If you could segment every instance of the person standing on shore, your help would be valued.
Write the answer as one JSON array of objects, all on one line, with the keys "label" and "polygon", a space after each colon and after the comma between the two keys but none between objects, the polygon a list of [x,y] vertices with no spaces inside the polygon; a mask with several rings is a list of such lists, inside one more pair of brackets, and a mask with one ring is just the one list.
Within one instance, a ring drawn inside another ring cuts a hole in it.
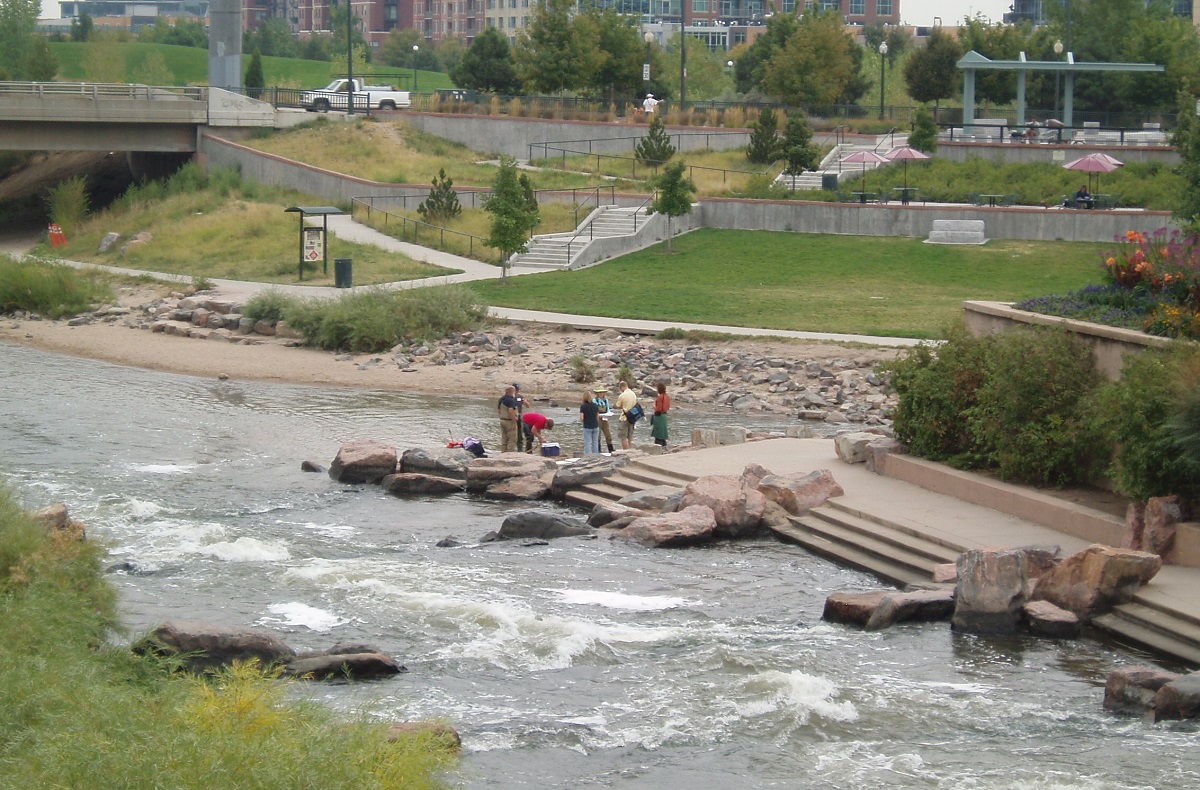
[{"label": "person standing on shore", "polygon": [[600,421],[598,417],[599,410],[594,400],[592,392],[584,391],[580,411],[580,417],[583,427],[584,455],[599,454],[599,447]]},{"label": "person standing on shore", "polygon": [[628,420],[627,415],[637,404],[637,397],[623,379],[619,384],[620,393],[617,399],[616,405],[621,414],[620,419],[621,424],[620,431],[622,449],[629,450],[633,445],[633,440],[635,423]]},{"label": "person standing on shore", "polygon": [[518,451],[518,405],[515,395],[515,390],[513,386],[508,386],[504,394],[499,400],[497,406],[501,432],[501,452],[513,452]]},{"label": "person standing on shore", "polygon": [[[519,383],[514,383],[511,385],[514,392],[514,396],[516,403],[516,410],[518,425],[520,427],[525,405],[525,401],[521,395],[521,389]],[[523,430],[518,432],[517,441],[517,452],[528,450],[528,448],[525,442],[525,434]]]},{"label": "person standing on shore", "polygon": [[[605,415],[611,412],[611,406],[607,396],[608,389],[603,385],[598,385],[592,390],[595,395],[594,400],[600,415]],[[599,420],[600,430],[605,440],[608,453],[612,453],[614,448],[609,420],[606,417]]]},{"label": "person standing on shore", "polygon": [[651,420],[651,434],[656,445],[665,447],[669,436],[668,415],[671,405],[671,400],[666,390],[666,382],[658,382],[656,388],[658,393],[655,400],[653,416]]}]

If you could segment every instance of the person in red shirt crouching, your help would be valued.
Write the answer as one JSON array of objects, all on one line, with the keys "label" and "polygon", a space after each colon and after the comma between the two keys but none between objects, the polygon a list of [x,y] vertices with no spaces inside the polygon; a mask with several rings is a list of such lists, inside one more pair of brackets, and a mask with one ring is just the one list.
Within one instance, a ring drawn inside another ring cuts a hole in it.
[{"label": "person in red shirt crouching", "polygon": [[522,428],[526,441],[527,448],[525,452],[530,454],[534,452],[533,439],[537,440],[539,451],[544,442],[543,431],[553,429],[554,421],[542,414],[535,412],[526,412],[521,415]]}]

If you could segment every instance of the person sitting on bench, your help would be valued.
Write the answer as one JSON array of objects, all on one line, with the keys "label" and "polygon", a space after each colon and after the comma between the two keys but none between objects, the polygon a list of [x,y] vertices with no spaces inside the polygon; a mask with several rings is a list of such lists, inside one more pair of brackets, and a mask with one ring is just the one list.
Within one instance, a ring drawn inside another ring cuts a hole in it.
[{"label": "person sitting on bench", "polygon": [[1094,198],[1088,190],[1087,185],[1081,185],[1080,189],[1076,192],[1074,198],[1076,207],[1090,209],[1094,208]]}]

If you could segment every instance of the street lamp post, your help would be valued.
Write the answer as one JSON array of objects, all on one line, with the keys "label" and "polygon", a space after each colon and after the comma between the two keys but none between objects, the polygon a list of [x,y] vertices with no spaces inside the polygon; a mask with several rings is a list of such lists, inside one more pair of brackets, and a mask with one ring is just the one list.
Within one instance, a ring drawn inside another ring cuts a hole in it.
[{"label": "street lamp post", "polygon": [[[1060,83],[1060,72],[1056,67],[1055,74],[1054,118],[1059,119]],[[1053,50],[1055,54],[1056,59],[1060,58],[1064,50],[1064,46],[1062,40],[1056,40],[1053,46]]]},{"label": "street lamp post", "polygon": [[643,68],[643,79],[645,83],[645,92],[649,92],[651,76],[651,48],[654,38],[653,32],[646,31],[643,37],[646,44],[646,51],[645,60]]},{"label": "street lamp post", "polygon": [[885,73],[886,57],[888,50],[888,46],[886,41],[880,43],[878,50],[881,59],[880,72],[880,97],[879,120],[884,120],[885,114]]},{"label": "street lamp post", "polygon": [[420,45],[414,44],[412,48],[413,50],[413,87],[414,99],[418,89],[417,57]]},{"label": "street lamp post", "polygon": [[347,79],[348,115],[354,115],[353,51],[352,44],[353,11],[351,0],[346,0],[347,18],[346,22],[347,26]]},{"label": "street lamp post", "polygon": [[681,113],[685,109],[686,93],[686,37],[684,24],[681,20],[680,29],[680,42],[681,50],[680,73],[680,109]]}]

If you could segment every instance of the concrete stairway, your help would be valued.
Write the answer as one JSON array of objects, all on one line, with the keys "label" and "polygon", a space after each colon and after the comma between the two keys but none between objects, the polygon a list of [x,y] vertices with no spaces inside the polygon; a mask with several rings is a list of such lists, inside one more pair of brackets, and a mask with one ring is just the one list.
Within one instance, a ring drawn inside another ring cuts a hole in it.
[{"label": "concrete stairway", "polygon": [[1133,602],[1115,608],[1111,613],[1094,618],[1091,624],[1118,642],[1149,649],[1172,657],[1193,668],[1200,667],[1200,620],[1170,607],[1143,590],[1136,595]]},{"label": "concrete stairway", "polygon": [[658,486],[668,486],[681,488],[694,481],[696,477],[653,467],[641,460],[634,460],[603,482],[587,485],[566,494],[567,503],[590,509],[601,502],[614,502],[629,494],[639,492]]},{"label": "concrete stairway", "polygon": [[[776,184],[794,191],[809,190],[819,190],[823,188],[823,176],[828,173],[837,174],[840,183],[855,176],[862,176],[863,164],[841,164],[842,158],[856,151],[875,150],[884,139],[879,137],[874,145],[853,145],[844,143],[835,145],[822,161],[816,170],[803,173],[797,176],[789,176],[782,173],[774,179]],[[893,142],[896,147],[907,145],[907,135],[896,135]],[[880,166],[876,164],[866,164],[866,170],[870,171]]]},{"label": "concrete stairway", "polygon": [[575,232],[536,235],[531,241],[526,252],[517,255],[512,264],[517,267],[550,270],[569,269],[573,259],[591,239],[635,235],[648,218],[644,209],[603,206],[591,213]]}]

